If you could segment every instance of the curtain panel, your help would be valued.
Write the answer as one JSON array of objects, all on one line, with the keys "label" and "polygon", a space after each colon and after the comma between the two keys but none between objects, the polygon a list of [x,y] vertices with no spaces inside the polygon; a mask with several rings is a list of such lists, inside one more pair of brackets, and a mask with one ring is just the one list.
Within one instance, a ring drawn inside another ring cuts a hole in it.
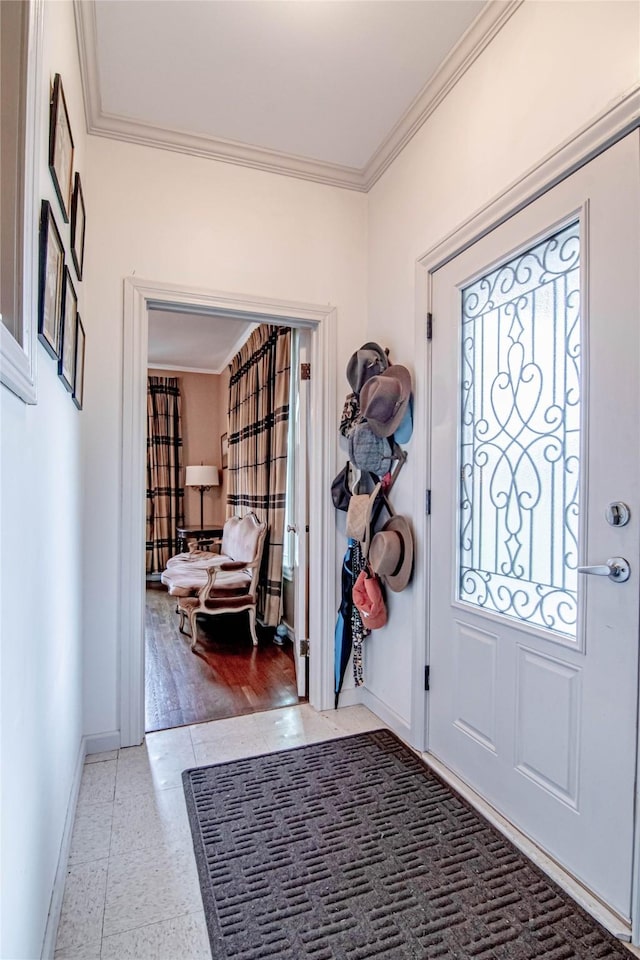
[{"label": "curtain panel", "polygon": [[180,386],[178,378],[150,376],[147,382],[147,467],[146,532],[146,575],[158,574],[165,569],[167,559],[178,552],[176,528],[184,523],[184,490],[182,482],[182,447]]},{"label": "curtain panel", "polygon": [[229,446],[227,516],[242,516],[251,511],[268,524],[262,571],[258,589],[258,617],[264,625],[273,626],[279,624],[282,598],[282,567],[287,475],[287,459],[291,349],[291,329],[283,327],[263,324],[255,330],[230,364],[229,413]]}]

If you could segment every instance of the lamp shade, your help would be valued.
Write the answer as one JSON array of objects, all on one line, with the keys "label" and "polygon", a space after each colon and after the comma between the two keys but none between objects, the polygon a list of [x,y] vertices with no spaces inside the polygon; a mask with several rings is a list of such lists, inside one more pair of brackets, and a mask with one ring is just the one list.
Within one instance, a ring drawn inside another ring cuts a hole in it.
[{"label": "lamp shade", "polygon": [[210,487],[219,485],[219,470],[216,465],[194,465],[186,466],[186,471],[185,486],[204,487]]}]

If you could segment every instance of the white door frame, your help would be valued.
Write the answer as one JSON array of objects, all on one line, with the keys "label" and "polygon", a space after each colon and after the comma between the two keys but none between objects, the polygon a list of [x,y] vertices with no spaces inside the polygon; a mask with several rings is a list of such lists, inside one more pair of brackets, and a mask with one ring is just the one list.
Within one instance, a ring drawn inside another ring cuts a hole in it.
[{"label": "white door frame", "polygon": [[148,306],[199,308],[218,315],[255,322],[276,322],[312,330],[311,435],[309,483],[310,513],[314,518],[309,541],[310,581],[314,587],[309,596],[310,635],[313,643],[310,677],[309,703],[317,709],[329,709],[333,695],[332,650],[327,638],[332,637],[336,602],[335,547],[335,520],[328,492],[335,472],[334,429],[336,418],[336,309],[329,305],[322,306],[219,292],[129,277],[124,280],[121,512],[120,519],[119,619],[118,624],[119,660],[118,706],[121,747],[142,743],[144,736],[144,614],[145,472]]},{"label": "white door frame", "polygon": [[[430,488],[430,462],[431,350],[426,338],[426,319],[431,310],[433,275],[438,269],[629,133],[640,126],[640,86],[636,86],[526,173],[420,257],[416,263],[415,336],[414,356],[417,375],[414,399],[415,474],[414,497],[414,521],[418,549],[416,559],[416,588],[414,592],[414,622],[417,626],[413,652],[413,679],[411,721],[413,745],[424,752],[428,750],[427,708],[424,687],[424,665],[429,663],[429,638],[428,634],[430,527],[425,510],[425,490]],[[634,851],[634,873],[632,899],[632,942],[640,946],[640,792],[637,792]],[[640,741],[639,737],[638,766],[640,770]]]}]

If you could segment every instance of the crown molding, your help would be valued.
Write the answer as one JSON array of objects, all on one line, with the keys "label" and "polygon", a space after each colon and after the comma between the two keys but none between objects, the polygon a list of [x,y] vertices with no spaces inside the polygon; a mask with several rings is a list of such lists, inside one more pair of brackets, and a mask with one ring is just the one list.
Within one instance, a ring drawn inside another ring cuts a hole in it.
[{"label": "crown molding", "polygon": [[383,174],[430,116],[525,0],[489,0],[447,57],[419,93],[395,126],[377,149],[362,171],[367,193]]},{"label": "crown molding", "polygon": [[104,111],[101,100],[97,42],[95,0],[73,0],[87,130],[89,134],[211,159],[366,193],[380,177],[521,4],[524,0],[490,0],[363,168],[359,168],[311,159],[240,142],[162,127]]},{"label": "crown molding", "polygon": [[165,372],[187,373],[209,375],[216,376],[222,374],[223,366],[219,369],[209,368],[199,368],[168,363],[169,364],[160,364],[153,362],[149,359],[148,362],[148,369],[157,370]]},{"label": "crown molding", "polygon": [[238,337],[228,352],[221,366],[220,373],[229,366],[234,358],[247,341],[251,335],[260,325],[257,322],[250,325],[250,326],[243,334]]}]

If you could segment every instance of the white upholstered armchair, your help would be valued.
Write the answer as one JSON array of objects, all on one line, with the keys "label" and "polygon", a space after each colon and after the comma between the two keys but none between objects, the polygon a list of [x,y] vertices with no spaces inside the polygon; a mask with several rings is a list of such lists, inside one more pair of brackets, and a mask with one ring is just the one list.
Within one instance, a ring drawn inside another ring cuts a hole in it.
[{"label": "white upholstered armchair", "polygon": [[258,521],[256,515],[251,513],[242,518],[233,517],[225,522],[219,554],[196,550],[170,559],[161,577],[170,595],[175,596],[180,617],[180,630],[184,633],[185,618],[189,619],[191,634],[191,647],[193,651],[196,641],[196,619],[198,615],[213,616],[225,613],[248,612],[251,636],[254,646],[258,643],[255,629],[258,580],[267,529],[267,523]]}]

